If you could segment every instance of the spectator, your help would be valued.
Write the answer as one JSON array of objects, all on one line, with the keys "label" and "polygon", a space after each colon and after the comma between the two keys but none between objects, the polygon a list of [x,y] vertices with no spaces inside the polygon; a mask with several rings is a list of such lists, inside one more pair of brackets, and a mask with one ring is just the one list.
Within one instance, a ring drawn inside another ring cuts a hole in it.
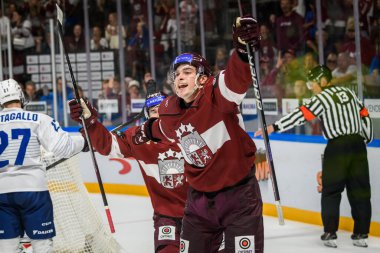
[{"label": "spectator", "polygon": [[[50,54],[50,50],[51,44],[50,46],[51,40],[50,35],[50,31],[46,31],[43,37],[36,37],[35,40],[36,45],[35,48],[36,53],[46,54]],[[55,40],[56,45],[55,49],[59,48],[59,41]]]},{"label": "spectator", "polygon": [[293,9],[293,0],[280,0],[280,4],[283,15],[276,18],[276,30],[277,48],[280,50],[294,49],[297,54],[302,54],[304,51],[305,34],[304,33],[304,18],[297,13]]},{"label": "spectator", "polygon": [[70,36],[66,37],[65,42],[67,46],[68,51],[71,52],[84,52],[85,48],[85,42],[82,30],[82,26],[80,24],[76,24],[73,28],[73,34]]},{"label": "spectator", "polygon": [[346,13],[352,13],[352,6],[351,9],[344,9],[344,7],[343,0],[337,1],[328,1],[326,0],[327,10],[327,18],[324,23],[326,30],[330,36],[331,37],[332,43],[337,44],[337,48],[339,44],[340,44],[344,37],[345,29],[346,25],[347,15]]},{"label": "spectator", "polygon": [[306,53],[303,60],[302,73],[300,73],[301,75],[301,79],[306,80],[306,76],[309,71],[310,70],[318,65],[318,64],[313,54],[309,52],[310,53]]},{"label": "spectator", "polygon": [[336,53],[335,52],[331,52],[327,54],[326,63],[326,65],[330,70],[331,71],[335,70],[337,66],[337,59],[338,57]]},{"label": "spectator", "polygon": [[149,41],[149,36],[148,30],[144,22],[139,21],[137,25],[135,33],[131,37],[128,42],[127,53],[128,51],[127,58],[128,62],[132,69],[132,77],[136,79],[141,80],[144,74],[148,68],[148,63]]},{"label": "spectator", "polygon": [[98,26],[94,26],[92,30],[91,47],[90,45],[91,50],[98,51],[104,50],[108,48],[108,44],[106,39],[103,37],[102,36],[102,31],[100,27]]},{"label": "spectator", "polygon": [[147,18],[147,0],[130,0],[132,12],[132,19],[131,24],[133,28],[138,22],[142,22],[147,23],[148,19]]},{"label": "spectator", "polygon": [[10,20],[12,20],[13,16],[13,14],[17,9],[17,5],[14,3],[9,3],[8,7],[7,14]]},{"label": "spectator", "polygon": [[140,86],[140,92],[142,97],[145,97],[147,93],[147,89],[148,81],[152,80],[153,78],[152,74],[149,71],[145,73],[143,79],[143,84],[141,88]]},{"label": "spectator", "polygon": [[[108,79],[104,79],[102,82],[102,89],[99,93],[97,103],[98,101],[97,108],[99,108],[99,101],[102,100],[110,99],[112,95],[112,90],[109,84],[110,84],[110,80]],[[99,118],[101,122],[105,125],[112,125],[112,114],[110,113],[99,113]]]},{"label": "spectator", "polygon": [[[331,40],[329,34],[326,30],[327,29],[323,29],[321,30],[322,34],[322,38],[323,52],[324,59],[326,59],[328,53],[331,52],[337,52],[337,49],[335,45]],[[307,47],[306,51],[314,53],[319,55],[318,40],[319,42],[319,30],[316,30],[315,32],[315,36],[312,37],[315,39],[307,38],[307,39],[306,43]]]},{"label": "spectator", "polygon": [[142,98],[142,97],[139,91],[140,85],[140,83],[136,80],[131,80],[128,85],[128,92],[127,90],[130,99],[137,99]]},{"label": "spectator", "polygon": [[117,99],[118,103],[118,112],[116,113],[112,113],[110,118],[110,122],[111,120],[113,124],[118,124],[122,123],[122,89],[119,77],[118,76],[114,76],[116,77],[111,78],[109,82],[109,86],[111,89],[111,93],[108,98],[111,99]]},{"label": "spectator", "polygon": [[275,80],[274,78],[270,79],[270,74],[273,69],[273,61],[266,55],[262,55],[260,58],[260,62],[259,66],[260,70],[260,80],[261,88],[260,86],[261,96],[264,97],[273,97],[275,96],[274,91],[275,84]]},{"label": "spectator", "polygon": [[316,24],[316,10],[314,0],[306,0],[305,3],[306,11],[304,17],[305,19],[304,28],[306,36],[306,39],[314,40],[315,38],[315,34],[317,29]]},{"label": "spectator", "polygon": [[112,5],[114,5],[113,1],[101,0],[89,0],[89,8],[90,24],[91,27],[98,26],[103,28],[106,27],[107,19],[108,16],[110,12],[111,6]]},{"label": "spectator", "polygon": [[368,38],[369,36],[370,27],[369,24],[369,20],[368,15],[369,17],[370,12],[373,12],[373,8],[374,2],[378,1],[376,0],[360,0],[358,1],[359,7],[359,15],[360,27],[361,35]]},{"label": "spectator", "polygon": [[176,50],[177,40],[177,29],[178,31],[176,16],[176,12],[175,8],[171,8],[170,11],[170,17],[167,23],[166,30],[169,39],[168,44],[168,55],[171,60],[174,56]]},{"label": "spectator", "polygon": [[66,94],[67,100],[63,102],[63,81],[61,77],[58,77],[56,81],[57,83],[57,109],[58,113],[57,117],[55,117],[54,112],[54,106],[53,101],[54,96],[53,91],[41,97],[41,101],[45,101],[47,102],[48,110],[50,110],[53,118],[57,118],[58,122],[63,125],[64,119],[63,109],[66,105],[68,100],[72,99],[74,98],[72,89],[68,87],[65,84],[66,90]]},{"label": "spectator", "polygon": [[[347,21],[346,32],[345,40],[343,42],[342,46],[339,51],[344,52],[349,51],[347,52],[355,53],[356,48],[355,43],[355,34],[354,17],[349,17]],[[373,44],[368,38],[363,36],[364,35],[360,35],[361,55],[361,60],[363,64],[364,64],[368,67],[371,63],[372,59],[375,55],[375,50]]]},{"label": "spectator", "polygon": [[227,63],[228,57],[226,50],[227,49],[223,46],[219,46],[218,48],[217,46],[216,52],[214,68],[214,70],[213,74],[216,75],[222,70],[225,69]]},{"label": "spectator", "polygon": [[33,52],[35,44],[33,36],[31,32],[31,21],[25,18],[25,14],[22,8],[18,8],[13,12],[12,16],[11,23],[12,30],[13,44],[14,49],[18,51],[22,51],[22,54]]},{"label": "spectator", "polygon": [[24,9],[27,14],[26,16],[29,21],[30,19],[31,25],[31,31],[34,37],[35,36],[43,36],[43,32],[44,28],[43,28],[45,20],[45,9],[43,5],[42,6],[42,1],[38,0],[29,0],[25,2]]},{"label": "spectator", "polygon": [[198,6],[194,0],[182,0],[179,5],[180,13],[180,22],[181,42],[185,51],[191,51],[193,48],[194,44],[194,40],[196,33],[196,26],[198,21],[197,18],[198,10]]},{"label": "spectator", "polygon": [[[132,109],[132,100],[142,98],[142,96],[139,90],[140,88],[140,83],[136,80],[131,80],[128,85],[128,91],[127,89],[128,94],[127,109],[129,113],[128,112],[128,116],[127,120],[129,120],[136,116],[139,113],[135,112],[133,114]],[[137,121],[139,122],[135,122],[136,126],[137,125],[143,122]]]},{"label": "spectator", "polygon": [[[109,14],[108,19],[108,24],[106,27],[105,32],[105,36],[108,42],[110,49],[118,49],[119,47],[119,37],[118,39],[119,29],[117,15],[118,14],[114,12]],[[126,32],[124,28],[125,27],[121,27],[121,35],[123,39],[123,48],[125,47],[125,43],[124,41],[126,37]]]},{"label": "spectator", "polygon": [[32,81],[30,80],[25,83],[25,97],[27,101],[39,101],[41,96],[43,95],[42,92],[42,90],[37,91],[36,86],[36,84]]},{"label": "spectator", "polygon": [[261,40],[260,41],[260,50],[259,52],[260,56],[264,56],[264,55],[269,58],[270,61],[273,61],[275,56],[277,53],[277,49],[276,49],[274,40],[272,36],[272,34],[268,25],[264,24],[261,24],[260,27]]},{"label": "spectator", "polygon": [[108,99],[110,96],[112,92],[112,90],[109,85],[110,80],[108,79],[104,79],[102,82],[102,89],[99,94],[98,97],[98,99]]},{"label": "spectator", "polygon": [[174,2],[173,0],[157,0],[155,6],[155,16],[157,17],[158,21],[158,26],[159,28],[158,33],[162,35],[163,34],[167,32],[166,29],[168,20],[170,19],[170,10],[175,7]]},{"label": "spectator", "polygon": [[337,64],[337,68],[336,68],[332,71],[332,75],[333,79],[331,80],[331,84],[334,85],[345,86],[352,89],[356,91],[357,90],[356,75],[357,69],[356,65],[352,64],[351,65],[351,60],[348,52],[338,53]]}]

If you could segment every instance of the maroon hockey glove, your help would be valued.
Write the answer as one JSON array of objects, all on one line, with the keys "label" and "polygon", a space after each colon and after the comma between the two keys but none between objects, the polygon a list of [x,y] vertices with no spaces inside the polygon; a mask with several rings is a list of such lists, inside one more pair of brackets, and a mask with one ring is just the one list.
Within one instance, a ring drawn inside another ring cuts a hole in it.
[{"label": "maroon hockey glove", "polygon": [[83,115],[87,128],[96,122],[98,115],[96,108],[94,108],[90,102],[86,99],[81,98],[81,104],[78,103],[76,99],[73,99],[69,101],[70,113],[71,118],[75,121],[81,124],[82,124],[81,116]]},{"label": "maroon hockey glove", "polygon": [[84,152],[89,152],[90,149],[89,148],[88,142],[86,138],[84,136],[84,143],[85,141],[84,146],[81,151]]},{"label": "maroon hockey glove", "polygon": [[137,128],[135,133],[133,137],[133,142],[135,145],[139,145],[147,142],[150,140],[152,140],[156,142],[161,140],[152,137],[152,131],[151,127],[154,121],[158,119],[156,118],[150,118],[139,127]]},{"label": "maroon hockey glove", "polygon": [[255,52],[259,49],[260,41],[261,37],[259,31],[259,26],[256,19],[250,15],[246,15],[242,17],[238,17],[233,25],[233,44],[237,51],[241,54],[246,55],[247,51],[246,44],[250,45]]}]

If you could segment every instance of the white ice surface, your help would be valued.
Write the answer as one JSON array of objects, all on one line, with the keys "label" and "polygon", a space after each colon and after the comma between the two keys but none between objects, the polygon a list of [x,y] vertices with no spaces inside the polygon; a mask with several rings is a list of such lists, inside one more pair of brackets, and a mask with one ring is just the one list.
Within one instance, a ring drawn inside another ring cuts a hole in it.
[{"label": "white ice surface", "polygon": [[[265,244],[265,253],[330,253],[380,253],[380,238],[371,236],[368,238],[369,248],[359,248],[352,245],[349,231],[338,231],[338,248],[334,249],[325,247],[319,239],[323,231],[322,227],[286,220],[284,226],[278,225],[277,218],[273,217],[264,216]],[[142,197],[122,195],[107,194],[107,198],[115,226],[116,232],[114,236],[126,253],[153,253],[153,235],[154,231],[152,217],[153,211],[150,201],[148,197]],[[101,196],[97,194],[91,194],[91,198],[94,204],[98,209],[103,218],[105,225],[109,224],[107,223]]]}]

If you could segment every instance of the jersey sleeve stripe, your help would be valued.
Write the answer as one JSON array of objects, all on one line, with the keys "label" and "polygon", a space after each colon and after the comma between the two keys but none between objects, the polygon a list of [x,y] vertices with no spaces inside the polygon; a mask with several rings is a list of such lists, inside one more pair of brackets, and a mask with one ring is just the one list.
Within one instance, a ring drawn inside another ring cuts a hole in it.
[{"label": "jersey sleeve stripe", "polygon": [[235,103],[238,105],[240,105],[244,98],[246,94],[246,93],[241,94],[237,93],[234,92],[227,87],[225,81],[225,72],[222,71],[219,75],[218,78],[218,84],[221,95],[227,100]]}]

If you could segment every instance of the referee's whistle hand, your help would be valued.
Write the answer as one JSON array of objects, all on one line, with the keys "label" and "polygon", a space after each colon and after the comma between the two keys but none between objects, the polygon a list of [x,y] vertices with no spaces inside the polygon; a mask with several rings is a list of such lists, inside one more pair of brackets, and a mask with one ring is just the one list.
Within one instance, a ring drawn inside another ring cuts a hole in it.
[{"label": "referee's whistle hand", "polygon": [[262,133],[262,129],[257,130],[254,134],[254,137],[261,136],[262,138],[263,131]]},{"label": "referee's whistle hand", "polygon": [[[261,136],[261,137],[263,136],[263,132],[262,129],[257,130],[254,134],[254,137]],[[273,131],[274,133],[274,129],[273,125],[269,125],[267,128],[267,131],[268,135],[272,133]]]}]

